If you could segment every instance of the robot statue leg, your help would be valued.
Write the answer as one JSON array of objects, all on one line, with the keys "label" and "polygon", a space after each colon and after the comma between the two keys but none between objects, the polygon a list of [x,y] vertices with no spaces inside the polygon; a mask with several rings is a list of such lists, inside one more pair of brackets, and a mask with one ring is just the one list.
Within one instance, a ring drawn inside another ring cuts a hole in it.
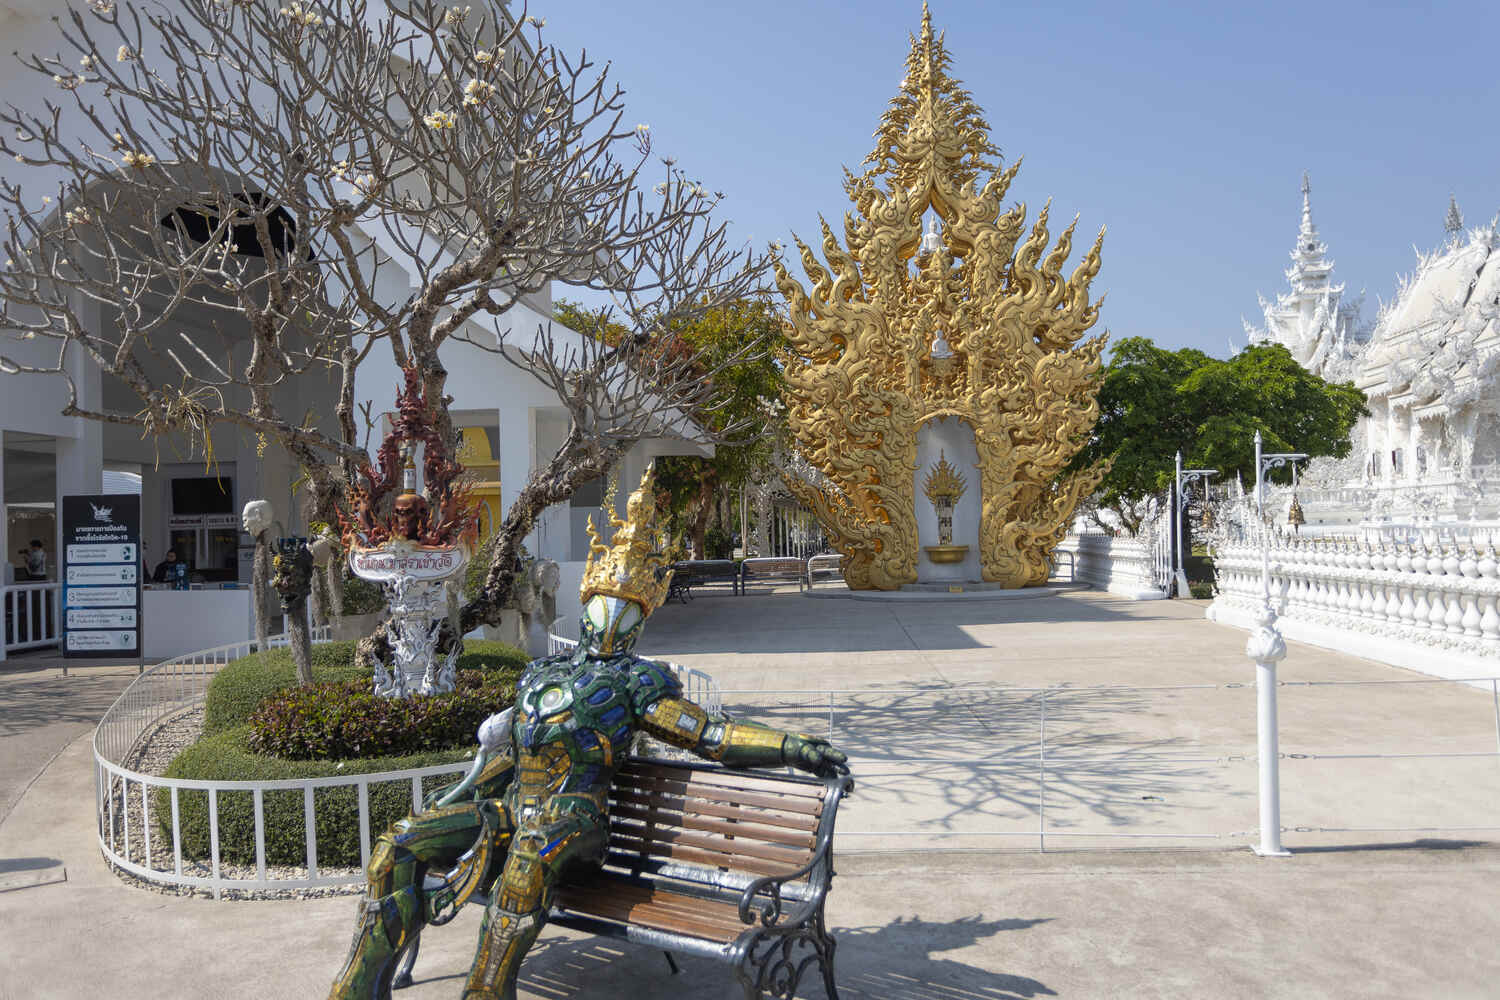
[{"label": "robot statue leg", "polygon": [[493,889],[463,1000],[517,1000],[516,984],[521,963],[546,922],[548,895],[562,873],[576,863],[598,863],[608,836],[604,819],[593,811],[569,813],[549,808],[541,817],[522,824],[514,836],[502,875]]},{"label": "robot statue leg", "polygon": [[507,838],[511,828],[507,813],[492,800],[463,803],[400,820],[378,838],[367,867],[368,891],[359,904],[355,930],[348,957],[333,983],[329,1000],[388,1000],[398,959],[428,920],[428,901],[421,885],[427,869],[447,870],[482,840]]}]

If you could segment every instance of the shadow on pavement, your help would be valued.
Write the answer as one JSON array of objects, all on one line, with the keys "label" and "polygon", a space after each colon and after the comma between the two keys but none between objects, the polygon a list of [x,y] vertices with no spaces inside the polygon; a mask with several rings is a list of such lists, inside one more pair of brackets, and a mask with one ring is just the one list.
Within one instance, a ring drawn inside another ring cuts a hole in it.
[{"label": "shadow on pavement", "polygon": [[686,605],[666,605],[653,614],[642,648],[673,656],[744,652],[769,653],[817,653],[858,651],[957,650],[986,647],[965,630],[969,626],[1058,625],[1066,628],[1077,624],[1201,620],[1202,610],[1153,606],[1172,602],[1146,602],[1152,609],[1105,594],[1078,592],[1024,599],[962,602],[890,602],[816,599],[796,594],[747,595],[713,595]]},{"label": "shadow on pavement", "polygon": [[[1053,918],[986,920],[981,914],[944,922],[903,916],[881,926],[835,927],[837,984],[841,998],[879,1000],[1023,1000],[1058,995],[1036,979],[993,971],[941,953],[975,948],[988,956],[997,953],[995,938],[1003,932],[1028,929]],[[519,983],[524,995],[556,1000],[585,1000],[612,997],[706,1000],[741,995],[730,969],[704,958],[677,956],[681,972],[673,975],[660,951],[604,939],[544,935],[527,956]],[[464,982],[468,970],[423,968],[419,961],[414,987]],[[796,997],[821,999],[825,995],[817,969],[809,969],[799,986]]]}]

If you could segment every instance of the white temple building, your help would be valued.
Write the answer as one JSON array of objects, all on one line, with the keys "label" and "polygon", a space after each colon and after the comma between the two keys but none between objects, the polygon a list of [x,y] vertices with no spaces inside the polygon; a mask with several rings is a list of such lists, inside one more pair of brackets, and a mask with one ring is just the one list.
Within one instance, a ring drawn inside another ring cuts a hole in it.
[{"label": "white temple building", "polygon": [[1276,342],[1287,347],[1299,364],[1312,372],[1335,382],[1350,378],[1352,362],[1369,339],[1369,330],[1357,326],[1363,296],[1347,304],[1342,301],[1344,285],[1330,282],[1335,262],[1327,259],[1327,246],[1320,240],[1311,214],[1309,177],[1304,173],[1302,185],[1302,216],[1296,244],[1290,255],[1292,264],[1285,272],[1291,291],[1278,295],[1274,304],[1260,296],[1265,325],[1258,329],[1244,323],[1250,344]]},{"label": "white temple building", "polygon": [[1265,326],[1249,331],[1252,341],[1285,344],[1300,363],[1329,380],[1350,380],[1367,394],[1370,413],[1353,431],[1354,450],[1346,460],[1319,459],[1309,463],[1299,494],[1310,532],[1340,532],[1355,528],[1376,528],[1397,534],[1430,525],[1500,525],[1500,283],[1500,218],[1466,232],[1457,205],[1450,200],[1443,244],[1431,254],[1419,254],[1415,272],[1399,282],[1395,298],[1382,307],[1372,329],[1360,330],[1357,305],[1341,302],[1342,286],[1330,284],[1332,265],[1312,223],[1309,186],[1304,175],[1302,221],[1288,277],[1292,290],[1264,306]]}]

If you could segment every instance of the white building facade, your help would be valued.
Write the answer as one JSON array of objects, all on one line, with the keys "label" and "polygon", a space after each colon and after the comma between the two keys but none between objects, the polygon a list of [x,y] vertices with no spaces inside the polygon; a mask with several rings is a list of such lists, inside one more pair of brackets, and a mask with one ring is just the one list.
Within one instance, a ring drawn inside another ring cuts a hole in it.
[{"label": "white building facade", "polygon": [[[229,425],[214,426],[212,454],[180,435],[143,437],[137,428],[62,415],[68,392],[63,379],[0,373],[0,536],[5,556],[0,586],[57,585],[61,498],[66,495],[140,490],[144,571],[150,575],[170,547],[188,565],[194,590],[146,595],[146,654],[154,658],[245,639],[252,634],[249,589],[253,543],[240,527],[240,510],[249,499],[270,499],[276,512],[278,535],[307,535],[297,464],[279,447]],[[472,322],[441,351],[456,425],[473,431],[464,440],[466,453],[478,453],[482,439],[498,481],[498,511],[508,509],[535,466],[550,459],[568,431],[567,413],[553,392],[527,371],[476,345],[529,348],[537,327],[550,321],[552,298],[549,292],[523,300],[501,316]],[[526,544],[530,553],[555,560],[564,567],[558,612],[577,616],[577,587],[588,551],[583,523],[602,501],[603,483],[546,512]],[[11,1],[0,5],[0,25],[12,48],[23,53],[59,49],[51,3]],[[320,429],[336,437],[337,379],[309,374],[276,391],[281,413],[310,415]],[[680,419],[630,449],[618,469],[621,482],[633,484],[653,457],[666,454],[712,455],[712,446],[698,441],[692,423]],[[104,375],[70,346],[66,364],[83,410],[135,412],[132,392]],[[377,418],[392,411],[402,377],[389,350],[376,346],[358,370],[355,401]],[[37,106],[50,97],[45,79],[10,58],[0,63],[0,86],[17,106]],[[234,320],[181,311],[178,329],[190,338],[217,330],[233,364],[236,353]],[[377,292],[397,303],[409,296],[415,279],[392,265],[381,272]],[[39,354],[55,346],[7,339],[4,352],[20,361],[50,362]],[[47,564],[43,579],[28,580],[25,551],[33,539],[43,542]],[[14,176],[39,193],[56,188],[59,178],[17,166]],[[1,643],[18,648],[17,612],[10,603]],[[556,324],[552,333],[560,351],[577,344],[577,334]],[[371,226],[363,236],[378,246],[387,236]],[[371,449],[378,447],[384,429],[377,423],[371,434]],[[102,307],[92,307],[97,323],[106,322]]]},{"label": "white building facade", "polygon": [[1250,331],[1252,342],[1283,343],[1306,368],[1332,381],[1351,381],[1367,395],[1370,414],[1354,428],[1352,454],[1342,461],[1320,458],[1309,463],[1298,495],[1312,534],[1376,529],[1399,536],[1432,525],[1466,526],[1500,524],[1500,321],[1500,230],[1495,222],[1465,231],[1456,205],[1450,202],[1444,243],[1431,254],[1420,254],[1416,270],[1401,282],[1368,331],[1358,326],[1358,304],[1346,305],[1340,299],[1343,286],[1330,284],[1332,265],[1312,223],[1308,185],[1304,177],[1303,219],[1288,276],[1292,290],[1266,306],[1264,326]]}]

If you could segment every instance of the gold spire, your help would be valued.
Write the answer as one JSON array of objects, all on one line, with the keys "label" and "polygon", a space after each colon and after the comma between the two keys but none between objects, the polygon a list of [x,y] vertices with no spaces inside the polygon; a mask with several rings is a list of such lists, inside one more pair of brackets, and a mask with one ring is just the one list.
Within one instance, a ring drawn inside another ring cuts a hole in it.
[{"label": "gold spire", "polygon": [[668,566],[673,559],[659,545],[655,528],[656,500],[654,485],[654,465],[648,465],[639,486],[630,496],[626,504],[627,516],[622,521],[610,506],[610,518],[614,531],[608,545],[603,542],[590,516],[586,525],[591,542],[587,567],[579,590],[583,601],[596,594],[610,595],[638,602],[647,616],[665,600],[671,575]]},{"label": "gold spire", "polygon": [[951,502],[956,503],[966,491],[966,482],[956,468],[946,461],[945,452],[940,449],[940,460],[932,466],[924,485],[924,491],[929,500],[936,505],[940,499],[945,497]]},{"label": "gold spire", "polygon": [[[1097,321],[1100,302],[1090,300],[1090,283],[1099,271],[1103,231],[1065,273],[1074,249],[1074,223],[1052,240],[1048,205],[1028,225],[1025,204],[1003,205],[1020,160],[1002,169],[981,109],[949,72],[951,60],[924,4],[920,33],[913,36],[900,89],[883,115],[863,174],[844,173],[853,208],[844,218],[843,241],[825,221],[818,242],[796,241],[808,285],[790,276],[782,258],[772,258],[777,284],[788,304],[787,415],[799,453],[825,477],[826,489],[798,481],[788,484],[817,515],[844,558],[845,579],[853,589],[895,589],[916,579],[919,554],[916,513],[918,430],[931,419],[955,417],[972,428],[978,455],[982,578],[1016,588],[1046,581],[1049,552],[1065,531],[1078,501],[1101,481],[1103,467],[1064,474],[1097,419],[1103,336],[1083,338]],[[922,254],[924,218],[930,211],[942,220]]]}]

